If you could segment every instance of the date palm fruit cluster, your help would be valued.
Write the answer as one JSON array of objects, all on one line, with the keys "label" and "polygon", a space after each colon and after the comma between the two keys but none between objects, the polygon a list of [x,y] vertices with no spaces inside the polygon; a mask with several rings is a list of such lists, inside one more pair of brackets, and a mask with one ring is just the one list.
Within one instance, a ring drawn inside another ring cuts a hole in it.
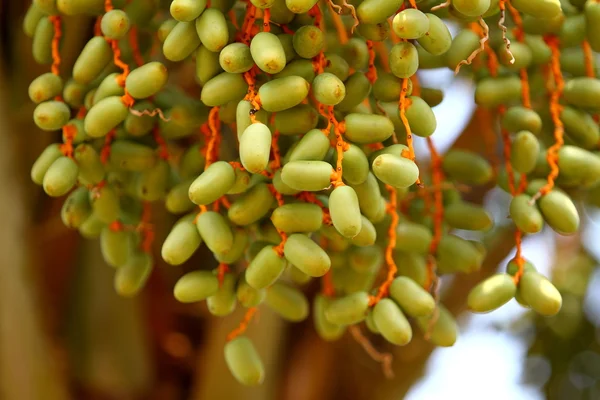
[{"label": "date palm fruit cluster", "polygon": [[[437,300],[438,276],[478,272],[487,253],[484,244],[459,237],[460,231],[490,231],[493,217],[481,206],[462,199],[461,186],[500,187],[513,196],[508,213],[514,223],[517,254],[503,272],[484,280],[469,294],[468,305],[473,312],[488,313],[514,298],[542,315],[556,315],[562,304],[560,293],[521,253],[521,237],[541,231],[545,224],[562,236],[577,233],[581,221],[574,201],[600,206],[600,159],[598,155],[600,94],[595,52],[600,51],[600,1],[596,0],[276,0],[34,0],[23,22],[36,61],[51,68],[32,82],[28,93],[36,106],[33,120],[42,131],[62,132],[62,143],[48,145],[32,167],[31,177],[51,197],[66,197],[62,211],[63,223],[89,238],[99,237],[105,262],[115,267],[115,289],[126,297],[141,291],[153,267],[151,203],[161,203],[179,218],[162,244],[161,256],[169,265],[182,265],[203,245],[212,252],[219,265],[214,271],[201,267],[180,277],[174,287],[174,297],[185,304],[205,301],[211,314],[227,317],[237,306],[249,309],[244,320],[229,336],[224,355],[232,374],[245,385],[261,384],[265,373],[258,353],[244,333],[250,318],[263,304],[290,322],[302,321],[312,314],[316,331],[324,340],[333,341],[362,321],[371,332],[398,346],[409,344],[416,326],[437,346],[453,346],[458,327],[450,312]],[[495,117],[480,129],[505,150],[501,161],[456,147],[439,155],[431,138],[439,125],[432,109],[442,101],[443,92],[419,81],[417,70],[449,68],[475,80],[475,103]],[[68,72],[61,63],[61,40],[70,34],[67,21],[82,15],[96,21],[95,29]],[[426,139],[431,159],[416,159],[412,135]],[[300,286],[320,277],[322,290],[310,303]],[[447,25],[458,27],[453,38]]]}]

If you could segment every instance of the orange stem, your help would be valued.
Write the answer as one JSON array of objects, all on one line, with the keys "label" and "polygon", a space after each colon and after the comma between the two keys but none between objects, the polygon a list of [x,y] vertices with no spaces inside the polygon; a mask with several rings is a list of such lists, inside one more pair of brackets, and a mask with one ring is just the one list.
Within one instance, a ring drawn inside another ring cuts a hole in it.
[{"label": "orange stem", "polygon": [[369,80],[372,85],[377,79],[377,71],[375,67],[375,58],[376,54],[375,54],[373,41],[369,40],[366,41],[369,57],[368,66],[368,70],[366,74],[365,75]]},{"label": "orange stem", "polygon": [[227,335],[226,340],[228,342],[243,334],[246,331],[249,324],[254,316],[259,309],[256,307],[252,307],[247,310],[245,315],[239,326]]},{"label": "orange stem", "polygon": [[111,144],[116,135],[116,131],[112,130],[106,135],[104,143],[102,148],[101,151],[100,158],[101,156],[101,163],[106,164],[110,158]]},{"label": "orange stem", "polygon": [[560,51],[558,39],[555,37],[550,37],[545,40],[552,50],[551,71],[555,86],[552,91],[550,101],[550,109],[551,115],[554,125],[554,133],[555,143],[547,150],[547,159],[551,170],[547,178],[547,184],[533,197],[536,199],[551,191],[554,186],[555,180],[559,173],[558,160],[558,152],[564,143],[564,127],[560,117],[563,108],[560,104],[560,98],[562,95],[564,87],[564,81],[560,66]]},{"label": "orange stem", "polygon": [[54,35],[51,44],[52,58],[53,60],[51,68],[51,72],[55,75],[59,75],[60,73],[59,66],[60,68],[61,59],[59,49],[60,40],[62,36],[61,21],[61,16],[50,16],[49,19],[53,25],[54,31]]},{"label": "orange stem", "polygon": [[388,295],[390,285],[394,279],[397,272],[397,267],[393,258],[393,251],[396,245],[396,230],[399,220],[399,216],[397,210],[397,194],[396,189],[386,184],[386,188],[389,194],[390,199],[385,212],[391,216],[391,222],[388,231],[388,242],[385,251],[385,259],[388,269],[386,279],[380,286],[377,292],[376,296],[371,296],[369,305],[375,305],[383,298]]},{"label": "orange stem", "polygon": [[229,268],[227,264],[223,263],[220,263],[217,268],[217,276],[219,284],[219,287],[221,287],[223,283],[224,279],[226,273],[229,272]]}]

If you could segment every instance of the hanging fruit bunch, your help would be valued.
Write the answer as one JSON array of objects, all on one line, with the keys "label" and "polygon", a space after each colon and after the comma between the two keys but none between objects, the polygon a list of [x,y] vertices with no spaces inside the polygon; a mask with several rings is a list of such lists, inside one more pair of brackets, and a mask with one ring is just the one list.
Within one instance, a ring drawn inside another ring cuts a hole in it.
[{"label": "hanging fruit bunch", "polygon": [[[574,200],[600,206],[600,168],[599,145],[600,80],[596,79],[595,52],[600,51],[600,1],[596,0],[351,0],[34,0],[23,22],[36,61],[51,68],[31,83],[28,95],[37,105],[33,118],[40,129],[51,132],[62,131],[62,143],[48,145],[32,167],[31,177],[50,197],[66,197],[62,211],[63,223],[89,238],[99,238],[106,263],[115,267],[115,290],[129,297],[141,291],[154,265],[152,203],[164,203],[167,210],[180,217],[162,244],[161,257],[175,267],[187,261],[202,246],[208,247],[219,264],[215,270],[199,268],[180,277],[174,287],[174,298],[183,303],[205,302],[213,316],[228,316],[237,305],[248,309],[244,320],[229,336],[223,354],[232,373],[243,385],[261,384],[265,373],[258,354],[244,332],[259,307],[267,306],[287,321],[298,322],[312,315],[317,333],[332,342],[364,321],[369,331],[400,347],[411,342],[415,326],[436,346],[453,346],[457,337],[457,323],[438,299],[439,276],[478,272],[487,252],[482,243],[461,238],[455,230],[490,231],[494,220],[482,206],[463,200],[464,187],[501,188],[513,196],[507,211],[515,226],[516,255],[504,271],[481,282],[467,297],[470,310],[480,313],[493,311],[513,298],[542,315],[556,315],[563,304],[559,291],[526,260],[520,246],[523,236],[538,233],[547,225],[561,236],[579,231],[580,219]],[[503,154],[500,164],[492,157],[454,148],[440,155],[431,138],[439,126],[432,109],[442,101],[443,93],[418,80],[419,69],[449,68],[476,81],[475,103],[495,116],[480,130],[491,132]],[[78,56],[71,72],[61,67],[61,39],[70,34],[63,22],[80,15],[96,18],[95,31]],[[299,286],[316,277],[323,288],[310,302]],[[414,135],[425,139],[431,157],[417,160],[413,144]],[[191,85],[177,84],[170,75],[188,75]],[[453,39],[447,24],[458,28]]]}]

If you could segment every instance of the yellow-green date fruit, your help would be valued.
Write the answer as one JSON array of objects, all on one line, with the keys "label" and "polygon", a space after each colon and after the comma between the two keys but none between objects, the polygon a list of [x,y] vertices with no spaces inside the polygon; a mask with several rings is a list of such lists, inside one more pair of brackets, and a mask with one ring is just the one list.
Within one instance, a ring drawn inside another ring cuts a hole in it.
[{"label": "yellow-green date fruit", "polygon": [[436,306],[435,301],[431,295],[414,281],[408,277],[401,276],[394,279],[389,289],[391,298],[408,314],[413,317],[423,317],[431,315],[434,311]]},{"label": "yellow-green date fruit", "polygon": [[210,271],[192,271],[182,276],[176,283],[174,289],[174,295],[177,300],[183,303],[190,303],[204,300],[211,296],[215,295],[219,289],[219,283],[217,277]]},{"label": "yellow-green date fruit", "polygon": [[284,259],[277,254],[273,246],[265,246],[254,258],[247,267],[245,276],[247,284],[257,290],[267,288],[276,282],[284,271],[286,264]]},{"label": "yellow-green date fruit", "polygon": [[284,256],[288,261],[301,271],[310,276],[315,277],[320,277],[326,274],[329,270],[331,266],[331,261],[328,255],[320,246],[307,236],[303,234],[297,233],[289,236],[284,246]]},{"label": "yellow-green date fruit", "polygon": [[396,303],[392,300],[388,298],[384,298],[377,303],[373,310],[373,318],[375,325],[382,336],[388,341],[393,344],[402,346],[408,344],[412,338],[412,330],[410,324]]},{"label": "yellow-green date fruit", "polygon": [[264,379],[265,373],[263,364],[252,342],[246,336],[238,336],[225,345],[224,350],[226,363],[232,374],[238,382],[248,386],[255,386],[261,384]]},{"label": "yellow-green date fruit", "polygon": [[514,281],[512,276],[505,274],[497,274],[485,280],[472,289],[468,296],[467,303],[470,310],[477,313],[487,313],[499,308],[515,297],[517,286]]},{"label": "yellow-green date fruit", "polygon": [[332,299],[321,294],[317,294],[313,302],[313,317],[315,329],[318,335],[325,341],[334,341],[340,338],[345,333],[345,326],[336,325],[329,322],[325,316],[325,311],[330,304]]},{"label": "yellow-green date fruit", "polygon": [[562,298],[560,293],[552,283],[545,277],[533,270],[526,270],[520,280],[518,290],[523,299],[533,310],[542,315],[547,316],[552,316],[557,314],[560,310],[562,306]]},{"label": "yellow-green date fruit", "polygon": [[355,191],[352,187],[343,185],[335,188],[330,195],[329,200],[329,208],[333,225],[342,236],[349,238],[357,236],[361,229],[361,218],[359,201]]},{"label": "yellow-green date fruit", "polygon": [[304,294],[299,290],[295,288],[279,282],[276,283],[268,288],[265,300],[266,305],[286,320],[292,322],[300,322],[307,318],[309,311],[309,304]]},{"label": "yellow-green date fruit", "polygon": [[325,309],[325,316],[330,323],[343,326],[352,325],[361,322],[366,318],[367,312],[369,306],[370,298],[369,293],[360,291],[335,300]]}]

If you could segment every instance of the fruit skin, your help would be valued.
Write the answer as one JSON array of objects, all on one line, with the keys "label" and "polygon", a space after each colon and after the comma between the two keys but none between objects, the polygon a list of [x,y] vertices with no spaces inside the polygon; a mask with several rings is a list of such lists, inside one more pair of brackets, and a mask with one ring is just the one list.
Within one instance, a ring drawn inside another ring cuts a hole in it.
[{"label": "fruit skin", "polygon": [[264,367],[261,360],[252,343],[246,336],[239,336],[226,344],[224,348],[225,358],[228,368],[236,379],[241,383],[248,386],[256,386],[263,382],[265,375]]},{"label": "fruit skin", "polygon": [[530,204],[532,200],[531,196],[525,194],[521,194],[514,197],[511,201],[509,208],[510,217],[512,218],[516,226],[524,232],[529,234],[533,234],[541,231],[544,224],[544,220],[542,215],[535,204]]},{"label": "fruit skin", "polygon": [[179,301],[185,303],[198,302],[216,294],[219,289],[219,285],[217,277],[211,271],[192,271],[182,276],[175,285],[174,290],[175,298]]},{"label": "fruit skin", "polygon": [[364,292],[357,292],[350,295],[334,300],[325,311],[325,316],[329,322],[338,325],[352,325],[363,321],[366,317],[370,299],[368,293]]},{"label": "fruit skin", "polygon": [[431,295],[414,281],[408,277],[400,276],[395,278],[390,287],[390,296],[401,308],[406,313],[413,317],[425,317],[431,315],[434,311],[436,306],[435,301]]},{"label": "fruit skin", "polygon": [[131,71],[126,80],[126,88],[130,95],[137,99],[143,99],[152,96],[162,89],[166,83],[168,78],[168,72],[166,67],[160,62],[150,62]]},{"label": "fruit skin", "polygon": [[540,198],[537,203],[546,223],[559,234],[568,235],[576,233],[579,230],[580,218],[576,207],[569,196],[558,190],[553,190]]},{"label": "fruit skin", "polygon": [[535,271],[530,270],[526,270],[521,278],[519,282],[519,293],[525,302],[534,310],[538,313],[544,316],[550,316],[555,315],[560,311],[562,304],[562,298],[559,292],[549,280]]},{"label": "fruit skin", "polygon": [[432,55],[441,55],[447,52],[451,46],[452,40],[451,34],[443,20],[433,14],[427,13],[425,14],[429,21],[429,27],[427,34],[417,39],[418,43],[429,53]]},{"label": "fruit skin", "polygon": [[279,282],[278,282],[268,288],[265,300],[266,305],[278,314],[284,319],[291,322],[300,322],[307,318],[309,311],[309,305],[307,300],[302,292],[295,288]]},{"label": "fruit skin", "polygon": [[398,37],[404,39],[418,39],[424,36],[428,32],[430,24],[428,16],[419,10],[411,8],[408,8],[396,14],[392,22],[392,28]]},{"label": "fruit skin", "polygon": [[305,235],[296,233],[289,236],[284,246],[284,256],[288,261],[301,271],[310,276],[315,277],[320,277],[324,275],[329,271],[331,264],[329,257],[326,252],[313,241]]},{"label": "fruit skin", "polygon": [[356,193],[352,187],[343,185],[335,188],[330,195],[329,200],[329,208],[332,222],[334,226],[341,235],[348,238],[352,238],[358,235],[361,229],[361,218],[359,202]]},{"label": "fruit skin", "polygon": [[284,271],[286,265],[285,260],[276,253],[274,246],[265,246],[250,263],[246,271],[245,278],[248,285],[257,290],[264,289],[276,282]]},{"label": "fruit skin", "polygon": [[286,64],[285,52],[281,43],[277,36],[269,32],[260,32],[252,38],[250,49],[252,57],[257,66],[263,71],[270,74],[275,74],[282,71]]},{"label": "fruit skin", "polygon": [[333,299],[331,299],[321,294],[317,294],[313,302],[313,320],[317,334],[323,339],[327,341],[334,341],[340,338],[345,333],[345,327],[333,324],[328,321],[325,316],[325,311]]},{"label": "fruit skin", "polygon": [[392,300],[388,298],[384,298],[377,303],[373,309],[373,318],[375,325],[383,337],[391,343],[400,346],[408,344],[412,338],[412,330],[410,324],[396,303]]},{"label": "fruit skin", "polygon": [[468,306],[471,311],[479,313],[485,313],[490,312],[502,306],[512,299],[516,294],[517,290],[517,286],[514,281],[512,276],[505,274],[498,274],[486,279],[470,291],[467,301]]}]

